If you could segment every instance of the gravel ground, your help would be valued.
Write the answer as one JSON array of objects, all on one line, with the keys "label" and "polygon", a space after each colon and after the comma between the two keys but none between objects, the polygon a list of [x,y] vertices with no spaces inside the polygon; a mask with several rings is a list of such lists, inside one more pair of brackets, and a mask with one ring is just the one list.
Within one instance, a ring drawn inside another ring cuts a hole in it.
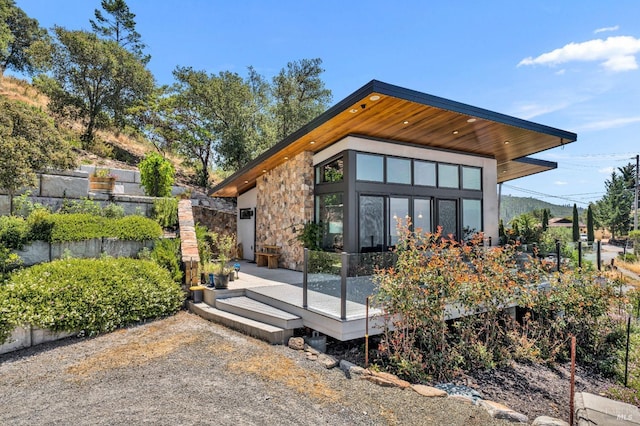
[{"label": "gravel ground", "polygon": [[0,425],[66,424],[135,424],[302,425],[505,425],[504,421],[492,419],[484,409],[451,399],[422,397],[413,391],[379,387],[361,379],[347,379],[339,369],[327,370],[316,362],[307,360],[303,354],[282,346],[271,346],[184,312],[172,317],[93,338],[72,338],[0,356],[0,392],[2,404]]}]

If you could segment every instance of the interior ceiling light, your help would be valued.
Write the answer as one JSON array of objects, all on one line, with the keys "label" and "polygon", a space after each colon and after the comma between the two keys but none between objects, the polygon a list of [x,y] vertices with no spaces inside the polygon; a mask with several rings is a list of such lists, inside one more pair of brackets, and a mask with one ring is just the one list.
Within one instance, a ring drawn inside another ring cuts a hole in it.
[{"label": "interior ceiling light", "polygon": [[409,122],[410,121],[406,120],[402,123],[405,125],[409,124]]},{"label": "interior ceiling light", "polygon": [[245,180],[244,183],[247,184],[248,184],[248,180]]},{"label": "interior ceiling light", "polygon": [[265,173],[268,171],[265,169],[263,169],[262,172]]},{"label": "interior ceiling light", "polygon": [[380,99],[380,96],[378,95],[372,95],[369,99],[369,100],[374,101],[376,101]]},{"label": "interior ceiling light", "polygon": [[315,144],[315,141],[310,141],[311,146],[312,145]]},{"label": "interior ceiling light", "polygon": [[289,158],[290,157],[286,156],[285,155],[284,160],[288,160]]},{"label": "interior ceiling light", "polygon": [[457,135],[459,132],[456,130],[454,130],[453,133],[455,135]]},{"label": "interior ceiling light", "polygon": [[475,118],[470,118],[468,119],[467,120],[468,123],[472,123],[478,120]]},{"label": "interior ceiling light", "polygon": [[505,145],[507,145],[511,142],[507,140],[507,141],[504,142]]},{"label": "interior ceiling light", "polygon": [[354,113],[358,112],[358,109],[354,108],[350,109],[349,112],[353,114]]}]

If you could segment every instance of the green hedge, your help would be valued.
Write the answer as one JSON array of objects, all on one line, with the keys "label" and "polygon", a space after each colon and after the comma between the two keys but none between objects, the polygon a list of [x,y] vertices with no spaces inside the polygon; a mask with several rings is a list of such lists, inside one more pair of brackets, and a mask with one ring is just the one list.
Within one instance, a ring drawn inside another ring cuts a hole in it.
[{"label": "green hedge", "polygon": [[13,249],[18,249],[30,241],[39,240],[50,242],[60,242],[79,241],[96,238],[111,237],[127,240],[141,241],[155,239],[161,237],[163,232],[161,226],[154,220],[137,215],[113,218],[83,213],[61,214],[53,214],[43,210],[36,210],[26,219],[14,216],[0,216],[0,245]]},{"label": "green hedge", "polygon": [[145,320],[173,314],[181,307],[184,297],[182,290],[167,270],[151,261],[120,258],[99,259],[68,259],[37,265],[13,274],[4,286],[0,286],[0,343],[4,342],[8,334],[17,325],[28,324],[55,331],[76,331],[90,335],[106,332]]}]

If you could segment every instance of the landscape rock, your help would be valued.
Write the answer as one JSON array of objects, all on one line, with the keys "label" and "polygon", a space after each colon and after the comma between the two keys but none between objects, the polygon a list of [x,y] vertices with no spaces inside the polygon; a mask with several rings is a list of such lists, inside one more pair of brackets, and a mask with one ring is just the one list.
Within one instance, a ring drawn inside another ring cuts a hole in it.
[{"label": "landscape rock", "polygon": [[517,423],[528,423],[528,417],[521,413],[517,412],[506,406],[502,404],[493,401],[485,400],[481,400],[479,405],[486,409],[487,411],[493,418],[506,420],[510,422]]},{"label": "landscape rock", "polygon": [[318,362],[328,369],[332,369],[338,365],[338,361],[333,357],[329,355],[324,354],[320,354],[319,356],[318,354]]},{"label": "landscape rock", "polygon": [[453,395],[449,395],[448,398],[456,400],[460,402],[472,405],[476,405],[478,403],[474,399],[466,395],[461,395],[455,394]]},{"label": "landscape rock", "polygon": [[304,340],[302,337],[291,337],[288,342],[288,347],[295,350],[303,350],[305,349],[305,345]]},{"label": "landscape rock", "polygon": [[477,404],[479,400],[483,399],[482,395],[477,391],[467,386],[461,385],[457,385],[453,383],[444,383],[435,385],[436,388],[446,391],[449,396],[461,396],[470,399],[472,403]]},{"label": "landscape rock", "polygon": [[542,416],[538,417],[533,421],[532,426],[570,426],[569,423],[563,420],[547,416]]},{"label": "landscape rock", "polygon": [[363,376],[362,378],[383,387],[397,387],[403,389],[408,388],[411,386],[409,382],[405,381],[390,373],[371,371],[371,374]]},{"label": "landscape rock", "polygon": [[309,360],[313,361],[317,361],[318,360],[318,356],[319,355],[308,352],[305,352],[306,358]]},{"label": "landscape rock", "polygon": [[423,396],[428,397],[447,397],[447,392],[443,390],[433,387],[425,385],[417,384],[410,385],[414,391]]},{"label": "landscape rock", "polygon": [[369,371],[361,367],[346,360],[341,360],[339,365],[341,370],[344,371],[346,377],[350,379],[352,375],[357,375],[359,376],[364,375],[368,375]]},{"label": "landscape rock", "polygon": [[316,355],[319,355],[321,352],[313,347],[305,343],[304,346],[304,350],[309,353]]}]

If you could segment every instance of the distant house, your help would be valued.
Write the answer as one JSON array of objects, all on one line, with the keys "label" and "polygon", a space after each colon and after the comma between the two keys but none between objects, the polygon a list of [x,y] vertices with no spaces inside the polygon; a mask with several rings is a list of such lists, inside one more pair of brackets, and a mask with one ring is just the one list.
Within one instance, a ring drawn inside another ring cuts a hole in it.
[{"label": "distant house", "polygon": [[397,240],[396,223],[398,218],[411,217],[415,228],[431,232],[441,225],[444,232],[460,240],[472,232],[482,231],[494,241],[498,241],[498,207],[497,184],[555,168],[557,163],[531,158],[529,155],[567,144],[577,139],[577,134],[374,80],[363,86],[318,117],[268,150],[214,188],[212,195],[238,198],[238,240],[242,245],[244,259],[254,259],[255,249],[265,244],[281,246],[279,266],[291,269],[301,269],[303,250],[295,240],[296,232],[304,222],[313,221],[323,224],[322,245],[325,249],[355,253],[388,250]]},{"label": "distant house", "polygon": [[[573,224],[572,220],[565,218],[550,218],[548,224],[549,227],[561,227],[572,228]],[[587,233],[586,228],[587,230],[586,224],[579,222],[579,229],[581,233]]]}]

